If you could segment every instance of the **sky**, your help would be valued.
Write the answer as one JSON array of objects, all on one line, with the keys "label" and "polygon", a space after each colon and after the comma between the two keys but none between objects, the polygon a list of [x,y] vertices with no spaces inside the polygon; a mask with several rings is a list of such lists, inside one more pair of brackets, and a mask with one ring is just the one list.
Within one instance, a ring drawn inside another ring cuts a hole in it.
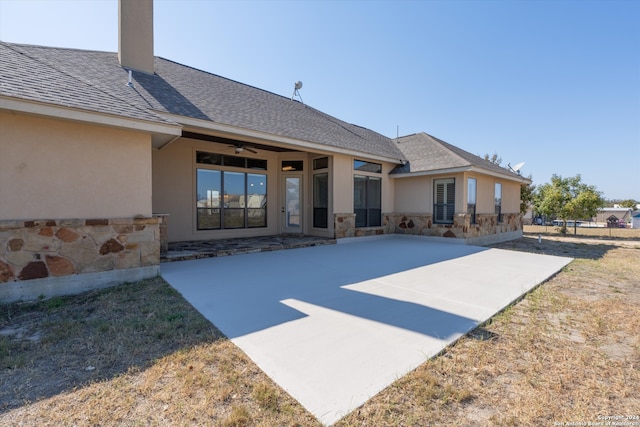
[{"label": "sky", "polygon": [[[523,0],[337,1],[154,0],[154,50],[156,55],[291,98],[296,80],[304,83],[299,92],[304,103],[331,115],[391,137],[426,132],[479,156],[498,154],[503,166],[526,162],[521,172],[537,185],[549,182],[553,173],[565,177],[580,174],[584,183],[595,186],[608,199],[640,199],[640,1],[632,0]],[[117,52],[118,36],[117,0],[0,0],[0,41]]]}]

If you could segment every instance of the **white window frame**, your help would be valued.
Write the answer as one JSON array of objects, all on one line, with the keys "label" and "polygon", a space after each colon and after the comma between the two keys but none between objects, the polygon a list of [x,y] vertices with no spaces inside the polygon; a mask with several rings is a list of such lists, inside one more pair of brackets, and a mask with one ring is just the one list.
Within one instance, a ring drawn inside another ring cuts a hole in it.
[{"label": "white window frame", "polygon": [[[434,179],[433,184],[433,222],[439,224],[452,224],[455,212],[455,178],[444,178],[440,179]],[[443,186],[442,190],[439,194],[438,188],[439,184]],[[440,193],[443,197],[442,201],[439,201],[438,196]]]}]

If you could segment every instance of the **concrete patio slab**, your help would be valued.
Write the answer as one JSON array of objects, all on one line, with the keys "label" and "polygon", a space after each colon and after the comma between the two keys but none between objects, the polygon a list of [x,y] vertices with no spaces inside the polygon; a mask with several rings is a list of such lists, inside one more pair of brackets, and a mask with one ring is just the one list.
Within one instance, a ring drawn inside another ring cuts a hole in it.
[{"label": "concrete patio slab", "polygon": [[571,259],[567,258],[436,242],[408,236],[390,236],[382,239],[361,239],[342,244],[162,264],[161,271],[163,277],[249,356],[268,375],[326,425],[331,425],[396,380],[422,363],[564,267]]}]

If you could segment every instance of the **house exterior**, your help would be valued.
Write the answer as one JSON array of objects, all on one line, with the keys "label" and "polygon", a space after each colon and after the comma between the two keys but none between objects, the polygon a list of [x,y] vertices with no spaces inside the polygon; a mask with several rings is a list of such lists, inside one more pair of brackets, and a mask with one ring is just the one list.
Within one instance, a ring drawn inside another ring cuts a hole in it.
[{"label": "house exterior", "polygon": [[119,52],[115,53],[0,43],[0,301],[74,292],[158,275],[160,254],[168,242],[261,236],[290,233],[339,238],[399,233],[448,238],[467,243],[498,241],[520,237],[522,228],[519,210],[519,186],[529,180],[423,133],[394,140],[357,125],[350,124],[294,100],[153,55],[153,0],[120,0]]},{"label": "house exterior", "polygon": [[395,212],[386,216],[389,232],[462,239],[469,243],[481,244],[522,237],[522,216],[520,212],[520,185],[531,182],[504,168],[425,133],[420,133],[399,138],[395,141],[408,161],[391,172],[396,194]]}]

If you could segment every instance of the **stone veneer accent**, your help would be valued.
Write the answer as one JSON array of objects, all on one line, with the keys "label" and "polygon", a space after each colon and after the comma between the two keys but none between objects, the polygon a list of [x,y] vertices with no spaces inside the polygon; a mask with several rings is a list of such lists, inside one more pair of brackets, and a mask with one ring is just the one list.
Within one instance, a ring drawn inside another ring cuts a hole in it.
[{"label": "stone veneer accent", "polygon": [[355,237],[362,237],[371,236],[384,235],[385,233],[385,228],[383,227],[359,227],[355,229]]},{"label": "stone veneer accent", "polygon": [[17,221],[0,221],[0,289],[12,283],[37,279],[56,279],[66,276],[159,266],[160,259],[160,218],[78,219]]},{"label": "stone veneer accent", "polygon": [[466,214],[455,214],[453,224],[433,224],[432,214],[412,214],[392,213],[383,215],[383,227],[355,228],[355,213],[344,213],[335,215],[335,239],[390,234],[404,234],[433,237],[462,239],[467,243],[490,243],[517,238],[522,229],[522,215],[518,213],[509,213],[503,214],[503,221],[498,223],[496,214],[476,214],[476,224],[471,224],[471,216]]},{"label": "stone veneer accent", "polygon": [[166,254],[168,251],[168,226],[169,214],[153,214],[154,218],[158,218],[159,222],[159,230],[160,252],[162,254]]},{"label": "stone veneer accent", "polygon": [[334,230],[336,239],[351,237],[355,237],[355,229],[356,231],[355,222],[355,213],[335,213],[334,216]]},{"label": "stone veneer accent", "polygon": [[432,218],[432,214],[384,214],[384,222],[385,234],[404,234],[450,238],[472,239],[512,232],[522,231],[522,215],[518,213],[503,213],[503,222],[497,223],[497,214],[476,214],[476,224],[471,224],[471,216],[466,214],[455,214],[453,224],[434,224]]}]

